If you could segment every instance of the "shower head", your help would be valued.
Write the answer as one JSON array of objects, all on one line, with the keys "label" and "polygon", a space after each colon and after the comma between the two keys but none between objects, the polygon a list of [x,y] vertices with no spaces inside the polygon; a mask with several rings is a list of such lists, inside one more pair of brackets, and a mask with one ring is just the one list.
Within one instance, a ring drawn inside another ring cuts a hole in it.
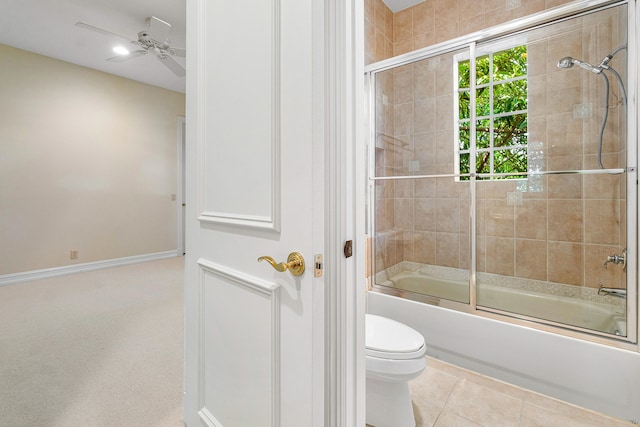
[{"label": "shower head", "polygon": [[557,66],[559,68],[569,68],[573,67],[574,63],[573,62],[573,58],[569,57],[564,57],[558,61]]},{"label": "shower head", "polygon": [[586,62],[570,57],[564,57],[558,61],[557,68],[570,68],[574,65],[578,65],[582,68],[597,74],[601,73],[603,70],[603,68],[594,66]]}]

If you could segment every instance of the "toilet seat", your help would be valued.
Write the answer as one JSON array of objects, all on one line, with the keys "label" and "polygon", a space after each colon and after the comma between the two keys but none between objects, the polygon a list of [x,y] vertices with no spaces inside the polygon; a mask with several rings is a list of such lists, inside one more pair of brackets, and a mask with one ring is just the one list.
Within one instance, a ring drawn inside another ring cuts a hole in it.
[{"label": "toilet seat", "polygon": [[391,319],[366,313],[366,337],[365,341],[366,347],[365,355],[383,359],[402,360],[415,359],[424,356],[426,349],[423,335],[406,325]]}]

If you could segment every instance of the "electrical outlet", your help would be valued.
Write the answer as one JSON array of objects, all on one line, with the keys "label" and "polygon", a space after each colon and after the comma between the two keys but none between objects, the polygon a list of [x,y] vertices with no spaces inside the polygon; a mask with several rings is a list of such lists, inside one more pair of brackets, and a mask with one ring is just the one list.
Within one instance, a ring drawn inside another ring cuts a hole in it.
[{"label": "electrical outlet", "polygon": [[171,194],[170,196],[170,200],[172,201],[176,201],[176,194]]},{"label": "electrical outlet", "polygon": [[78,259],[78,250],[71,250],[70,253],[70,259]]}]

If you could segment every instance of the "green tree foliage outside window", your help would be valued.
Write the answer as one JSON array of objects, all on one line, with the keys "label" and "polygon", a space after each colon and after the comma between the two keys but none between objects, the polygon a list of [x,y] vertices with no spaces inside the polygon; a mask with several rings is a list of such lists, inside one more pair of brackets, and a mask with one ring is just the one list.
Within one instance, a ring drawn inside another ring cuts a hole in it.
[{"label": "green tree foliage outside window", "polygon": [[[508,178],[524,178],[517,172],[527,172],[527,53],[526,44],[509,49],[490,53],[476,58],[475,86],[476,90],[475,127],[475,137],[476,161],[474,172],[478,174],[512,174],[493,179]],[[458,62],[458,109],[459,173],[470,174],[471,125],[470,96],[471,77],[470,72],[470,60]],[[488,179],[480,175],[477,179]]]}]

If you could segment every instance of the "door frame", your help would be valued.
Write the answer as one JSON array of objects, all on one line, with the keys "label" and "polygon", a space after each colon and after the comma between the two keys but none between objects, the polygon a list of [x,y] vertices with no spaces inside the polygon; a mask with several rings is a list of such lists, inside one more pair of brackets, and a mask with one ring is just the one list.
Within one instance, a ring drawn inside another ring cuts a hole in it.
[{"label": "door frame", "polygon": [[[325,0],[317,3],[315,12],[324,14],[323,37],[325,57],[323,62],[325,81],[325,197],[325,319],[325,425],[348,427],[365,425],[365,333],[364,329],[366,288],[365,259],[365,191],[366,161],[364,135],[364,2],[360,0]],[[346,259],[342,248],[348,240],[353,241],[353,256]]]}]

